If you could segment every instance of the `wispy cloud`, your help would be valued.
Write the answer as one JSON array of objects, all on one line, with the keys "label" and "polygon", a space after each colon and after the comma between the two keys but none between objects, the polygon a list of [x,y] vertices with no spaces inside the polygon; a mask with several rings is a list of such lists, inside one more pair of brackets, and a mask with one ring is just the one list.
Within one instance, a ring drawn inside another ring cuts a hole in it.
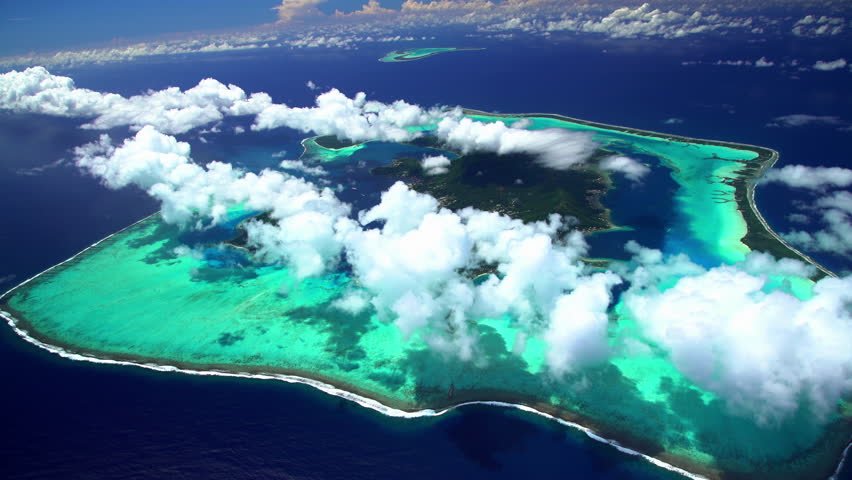
[{"label": "wispy cloud", "polygon": [[23,176],[37,176],[42,174],[46,171],[52,169],[62,166],[66,164],[66,159],[60,158],[53,162],[43,165],[35,167],[27,168],[22,168],[15,170],[15,174]]},{"label": "wispy cloud", "polygon": [[765,125],[768,127],[799,127],[815,125],[821,125],[840,126],[847,124],[837,116],[832,116],[805,114],[791,114],[773,118],[773,119]]},{"label": "wispy cloud", "polygon": [[760,179],[760,183],[781,183],[790,187],[817,190],[822,190],[826,188],[842,188],[852,186],[852,169],[840,167],[815,167],[800,165],[788,165],[778,169],[774,168],[767,171],[765,175]]},{"label": "wispy cloud", "polygon": [[848,191],[836,191],[830,194],[819,197],[808,209],[813,212],[813,216],[821,222],[821,228],[809,231],[795,230],[781,235],[787,240],[794,244],[811,251],[823,252],[848,258],[852,258],[852,194]]},{"label": "wispy cloud", "polygon": [[781,235],[792,243],[810,251],[827,253],[852,258],[852,193],[845,190],[836,190],[852,187],[852,169],[841,167],[813,167],[801,165],[789,165],[782,168],[769,170],[761,180],[762,183],[779,183],[792,188],[808,190],[814,193],[814,199],[810,202],[799,205],[801,211],[790,214],[790,220],[805,224],[810,218],[821,224],[810,231],[794,230]]}]

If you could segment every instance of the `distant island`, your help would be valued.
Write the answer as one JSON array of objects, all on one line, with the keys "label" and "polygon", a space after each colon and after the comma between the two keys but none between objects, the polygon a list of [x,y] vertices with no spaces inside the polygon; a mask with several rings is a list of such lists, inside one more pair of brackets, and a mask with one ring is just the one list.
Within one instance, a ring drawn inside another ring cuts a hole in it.
[{"label": "distant island", "polygon": [[[359,286],[347,269],[296,282],[288,267],[253,262],[241,242],[238,224],[231,225],[232,245],[194,245],[203,254],[176,256],[174,250],[187,242],[186,232],[163,222],[156,213],[102,240],[77,255],[20,284],[0,297],[0,316],[25,340],[70,359],[140,366],[156,370],[280,380],[307,384],[391,416],[407,417],[432,416],[473,402],[507,406],[546,416],[586,432],[589,436],[692,478],[731,479],[823,479],[831,476],[852,434],[852,407],[844,400],[825,426],[814,426],[812,419],[798,414],[769,429],[732,414],[720,397],[701,389],[674,368],[664,352],[652,349],[644,356],[617,352],[604,364],[572,373],[556,382],[546,370],[547,343],[530,335],[521,354],[513,353],[513,340],[521,330],[513,317],[467,319],[478,335],[483,361],[477,364],[451,360],[431,349],[421,337],[405,340],[396,326],[369,310],[353,315],[331,305],[346,292]],[[560,128],[591,133],[600,146],[598,156],[615,152],[655,159],[655,174],[664,176],[674,190],[660,231],[690,249],[689,253],[719,263],[738,262],[755,249],[812,263],[825,275],[833,274],[782,241],[763,220],[754,202],[754,181],[779,158],[777,152],[763,147],[682,137],[546,114],[497,114],[466,109],[466,116],[479,121],[523,122],[527,129]],[[443,175],[425,175],[418,157],[393,155],[371,170],[376,179],[400,179],[415,189],[435,195],[445,208],[458,209],[470,206],[495,209],[525,221],[540,219],[553,209],[574,216],[590,236],[607,236],[613,225],[606,196],[617,188],[608,174],[594,167],[595,157],[581,169],[546,172],[527,155],[463,154],[446,150],[454,158]],[[328,166],[350,167],[352,159],[374,147],[371,142],[356,144],[331,137],[315,137],[303,140],[304,156]],[[610,335],[614,340],[635,327],[634,320],[612,311]],[[443,147],[426,139],[420,143],[438,151]],[[262,220],[265,212],[246,212]]]},{"label": "distant island", "polygon": [[403,50],[393,51],[378,60],[382,62],[399,62],[419,60],[427,58],[442,53],[458,51],[465,51],[482,50],[485,48],[465,48],[447,47],[445,48],[423,48]]}]

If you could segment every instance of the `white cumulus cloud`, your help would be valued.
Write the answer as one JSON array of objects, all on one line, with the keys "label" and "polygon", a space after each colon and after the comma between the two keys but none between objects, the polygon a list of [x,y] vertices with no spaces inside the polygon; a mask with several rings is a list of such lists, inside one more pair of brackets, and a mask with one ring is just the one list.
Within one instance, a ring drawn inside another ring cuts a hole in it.
[{"label": "white cumulus cloud", "polygon": [[603,159],[600,163],[600,167],[605,170],[623,173],[626,177],[632,181],[637,182],[651,171],[649,168],[641,163],[631,158],[620,155],[615,155]]},{"label": "white cumulus cloud", "polygon": [[[767,274],[751,274],[735,266],[723,266],[680,277],[672,287],[661,291],[656,288],[632,289],[625,294],[625,304],[647,338],[668,351],[675,367],[699,386],[723,397],[733,411],[756,418],[760,423],[774,423],[794,414],[804,399],[811,412],[823,419],[836,408],[837,399],[852,388],[852,351],[848,347],[852,341],[852,319],[849,308],[852,297],[852,278],[838,279],[829,277],[815,283],[813,299],[801,300],[781,290],[767,291]],[[757,272],[784,273],[792,266],[774,266],[763,257],[745,266]]]},{"label": "white cumulus cloud", "polygon": [[402,141],[410,140],[419,136],[419,132],[409,130],[405,128],[432,124],[444,116],[459,116],[461,111],[442,112],[438,109],[427,110],[403,101],[398,101],[388,104],[367,100],[366,95],[361,92],[351,99],[335,88],[318,96],[314,107],[291,107],[281,104],[270,105],[258,114],[252,129],[263,130],[286,127],[319,135],[333,135],[339,138],[355,141],[377,140]]},{"label": "white cumulus cloud", "polygon": [[[358,142],[373,140],[407,142],[424,135],[422,127],[436,126],[431,132],[448,147],[463,152],[493,152],[498,154],[525,153],[536,155],[543,166],[556,169],[566,169],[586,162],[599,147],[590,134],[558,128],[527,130],[528,122],[516,122],[512,127],[501,121],[482,122],[463,117],[461,108],[425,108],[399,100],[389,103],[368,100],[363,91],[350,98],[335,88],[317,96],[314,107],[294,107],[274,103],[268,94],[261,92],[248,95],[239,87],[208,78],[186,91],[173,87],[129,97],[77,88],[72,79],[51,74],[42,67],[34,67],[21,72],[13,71],[0,76],[0,109],[91,119],[85,128],[102,129],[127,126],[137,130],[150,125],[161,133],[178,134],[212,123],[213,128],[204,132],[219,132],[218,122],[227,116],[255,116],[252,130],[266,130],[284,127],[318,135],[329,135]],[[631,180],[640,177],[645,167],[625,157],[606,161],[610,169],[624,172]],[[441,167],[436,166],[433,173],[442,173]]]},{"label": "white cumulus cloud", "polygon": [[464,153],[480,151],[495,152],[499,154],[526,153],[538,155],[541,163],[545,166],[556,169],[566,169],[584,162],[594,153],[598,146],[588,133],[576,132],[556,128],[532,131],[508,126],[502,122],[485,123],[474,121],[469,118],[447,118],[441,119],[435,134],[451,147],[459,149]]},{"label": "white cumulus cloud", "polygon": [[436,156],[428,156],[422,159],[421,166],[427,175],[437,175],[446,173],[450,170],[448,168],[451,162],[445,155],[438,155]]},{"label": "white cumulus cloud", "polygon": [[797,36],[808,37],[832,36],[842,33],[845,27],[845,22],[844,18],[812,15],[808,15],[795,22],[792,29],[792,33]]},{"label": "white cumulus cloud", "polygon": [[843,58],[841,58],[831,61],[817,61],[813,66],[814,70],[825,71],[831,71],[840,69],[844,69],[847,65],[847,61]]},{"label": "white cumulus cloud", "polygon": [[137,129],[149,124],[166,133],[184,133],[194,128],[216,122],[229,115],[254,115],[272,101],[267,94],[254,94],[248,98],[242,89],[233,85],[225,85],[213,79],[204,79],[197,85],[185,91],[173,87],[127,98],[113,93],[103,93],[76,87],[72,78],[50,74],[44,67],[32,67],[21,72],[13,71],[0,75],[0,109],[60,116],[92,119],[87,128],[108,129],[120,126],[130,126]]},{"label": "white cumulus cloud", "polygon": [[241,172],[227,163],[211,162],[205,167],[195,164],[190,157],[190,145],[156,131],[152,126],[146,126],[119,146],[114,146],[108,136],[103,135],[99,142],[88,144],[75,149],[76,164],[98,177],[111,189],[133,185],[139,187],[161,202],[161,214],[165,221],[189,228],[202,229],[226,219],[228,209],[240,205],[255,211],[270,211],[274,224],[251,221],[246,224],[248,243],[256,248],[258,258],[270,262],[286,262],[294,267],[298,276],[303,277],[320,274],[337,261],[342,246],[335,239],[338,219],[348,216],[349,206],[340,202],[329,189],[321,189],[306,181],[280,172],[265,170],[258,174]]},{"label": "white cumulus cloud", "polygon": [[548,22],[545,29],[550,32],[564,30],[604,34],[613,38],[657,37],[668,38],[678,38],[725,29],[738,29],[751,27],[751,19],[740,19],[730,18],[717,14],[705,14],[700,11],[689,13],[682,13],[674,10],[664,11],[652,8],[650,4],[646,3],[635,8],[622,7],[601,18],[597,18],[583,15],[577,16],[566,16],[562,20]]}]

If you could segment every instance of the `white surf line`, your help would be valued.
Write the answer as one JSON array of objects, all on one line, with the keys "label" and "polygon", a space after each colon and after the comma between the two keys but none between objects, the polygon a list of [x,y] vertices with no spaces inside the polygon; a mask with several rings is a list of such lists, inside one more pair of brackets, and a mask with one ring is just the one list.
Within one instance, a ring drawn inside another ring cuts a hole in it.
[{"label": "white surf line", "polygon": [[609,445],[626,454],[639,457],[656,466],[694,480],[708,480],[708,478],[688,471],[632,449],[623,446],[617,441],[604,438],[589,428],[560,418],[525,405],[496,401],[475,401],[462,403],[442,410],[426,409],[414,411],[406,411],[387,406],[376,400],[346,391],[324,382],[294,375],[266,373],[231,372],[220,370],[195,370],[149,362],[141,363],[100,358],[90,355],[74,353],[40,341],[30,336],[28,331],[18,327],[16,320],[9,312],[0,310],[0,314],[15,332],[26,341],[42,349],[70,360],[104,364],[139,367],[160,372],[174,372],[193,375],[231,377],[266,380],[275,380],[310,386],[327,394],[347,400],[390,417],[405,418],[437,417],[461,407],[472,405],[484,405],[515,409],[541,416],[565,426],[579,430],[594,440]]},{"label": "white surf line", "polygon": [[749,207],[758,219],[766,231],[778,241],[792,251],[809,262],[819,270],[831,277],[837,278],[837,275],[807,255],[797,249],[791,245],[771,228],[756,205],[755,195],[756,195],[757,178],[763,176],[764,172],[774,166],[780,158],[780,154],[773,149],[774,154],[771,163],[765,164],[755,179],[746,186],[746,190]]},{"label": "white surf line", "polygon": [[[538,415],[582,432],[592,439],[611,446],[623,453],[641,458],[656,466],[694,480],[708,480],[707,477],[693,473],[653,457],[623,446],[617,441],[601,437],[588,427],[568,421],[525,405],[494,401],[482,401],[466,402],[441,410],[426,409],[412,412],[396,409],[385,405],[376,400],[340,389],[324,382],[294,375],[274,374],[256,374],[215,370],[194,370],[153,363],[139,363],[107,359],[69,352],[59,347],[39,341],[17,325],[17,319],[10,313],[0,309],[0,317],[4,318],[13,331],[26,341],[49,352],[71,360],[95,363],[139,367],[162,372],[175,372],[193,375],[232,377],[268,380],[275,380],[311,386],[327,394],[347,400],[390,417],[405,418],[433,417],[442,415],[452,410],[469,405],[487,405],[520,410]],[[158,214],[156,212],[100,240],[73,256],[20,283],[1,295],[0,299],[4,298],[27,283],[74,259],[90,249],[109,239]],[[851,444],[845,449],[835,473],[828,480],[834,480],[842,468]]]},{"label": "white surf line", "polygon": [[[530,117],[557,118],[567,122],[590,127],[613,131],[627,135],[671,141],[686,144],[705,144],[738,150],[754,151],[752,148],[773,151],[771,163],[764,164],[760,172],[751,180],[756,180],[768,169],[775,165],[780,157],[779,152],[773,149],[756,145],[736,142],[729,142],[676,135],[634,128],[579,119],[558,114],[546,113],[495,113],[474,109],[463,109],[475,116],[512,117],[525,118]],[[783,245],[827,275],[837,279],[837,275],[809,256],[792,246],[772,229],[762,215],[755,202],[755,190],[756,182],[750,182],[746,187],[747,200],[751,209],[767,232]],[[735,148],[735,146],[746,148]],[[662,137],[672,137],[667,139]]]},{"label": "white surf line", "polygon": [[[289,383],[296,383],[310,386],[330,395],[345,399],[390,417],[405,418],[413,418],[439,416],[460,407],[478,404],[512,408],[539,415],[564,425],[581,431],[592,439],[612,446],[624,453],[641,458],[659,467],[677,473],[694,480],[708,480],[703,476],[692,473],[658,459],[623,446],[619,442],[599,436],[590,428],[554,416],[525,405],[493,401],[466,402],[441,410],[426,409],[412,412],[396,409],[385,405],[376,400],[343,390],[323,382],[293,375],[273,374],[255,374],[217,370],[194,370],[153,363],[139,363],[101,358],[95,356],[73,353],[56,346],[45,343],[31,336],[28,331],[19,327],[16,318],[10,313],[0,309],[0,317],[4,318],[13,331],[26,341],[42,349],[70,360],[104,364],[132,366],[163,372],[176,372],[193,375],[233,377],[283,381]],[[31,281],[72,260],[114,236],[160,213],[156,212],[102,239],[64,261],[51,267],[40,273],[23,281],[0,296],[0,300]]]},{"label": "white surf line", "polygon": [[844,465],[849,452],[852,447],[852,440],[847,445],[842,454],[839,462],[833,474],[828,480],[838,480]]}]

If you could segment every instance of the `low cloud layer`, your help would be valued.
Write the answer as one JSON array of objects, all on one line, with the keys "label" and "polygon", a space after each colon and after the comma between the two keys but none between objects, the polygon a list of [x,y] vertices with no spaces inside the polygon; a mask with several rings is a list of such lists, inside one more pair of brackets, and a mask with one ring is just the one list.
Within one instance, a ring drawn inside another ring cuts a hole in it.
[{"label": "low cloud layer", "polygon": [[[668,351],[675,367],[702,388],[723,396],[733,410],[753,416],[762,424],[772,424],[795,412],[805,397],[811,413],[823,419],[835,410],[837,399],[852,388],[852,356],[848,350],[852,340],[852,316],[848,307],[852,301],[852,279],[824,278],[814,286],[814,297],[803,301],[784,291],[767,291],[767,277],[759,272],[747,272],[747,266],[720,266],[699,274],[681,277],[670,289],[662,290],[638,282],[625,295],[625,304],[629,313],[639,324],[645,336]],[[645,272],[659,270],[661,263],[646,263],[642,267]],[[778,269],[772,260],[753,262]]]},{"label": "low cloud layer", "polygon": [[820,225],[811,231],[795,230],[781,234],[785,239],[793,244],[812,252],[822,252],[852,258],[852,193],[840,189],[852,187],[852,169],[837,167],[811,167],[800,165],[789,165],[779,169],[769,170],[760,181],[764,183],[779,183],[789,187],[811,191],[814,196],[812,201],[799,204],[800,212],[791,214],[789,218],[799,223],[809,223],[810,218]]},{"label": "low cloud layer", "polygon": [[600,19],[590,18],[586,16],[568,17],[562,20],[549,22],[545,30],[552,32],[564,30],[604,34],[612,38],[627,38],[648,37],[679,38],[696,34],[707,33],[722,29],[738,29],[750,27],[752,21],[735,19],[716,14],[707,15],[697,10],[690,13],[682,13],[674,10],[664,11],[657,9],[646,3],[636,8],[626,7],[619,8]]},{"label": "low cloud layer", "polygon": [[252,221],[247,223],[248,243],[256,248],[259,260],[274,263],[286,263],[295,269],[297,276],[302,278],[321,274],[338,261],[341,246],[336,238],[335,222],[349,214],[349,206],[341,203],[329,189],[321,189],[306,181],[277,171],[265,170],[258,174],[242,172],[228,163],[212,162],[203,168],[191,161],[189,145],[147,126],[116,147],[105,134],[100,141],[75,148],[75,158],[77,165],[99,178],[110,188],[120,188],[133,185],[142,189],[161,203],[161,213],[164,221],[193,229],[204,229],[226,220],[229,209],[241,205],[250,210],[270,212],[275,225]]},{"label": "low cloud layer", "polygon": [[436,108],[425,109],[400,100],[389,104],[373,101],[368,101],[364,93],[359,93],[353,98],[348,97],[335,88],[318,96],[314,107],[292,107],[282,104],[271,104],[259,111],[252,129],[257,130],[265,130],[285,127],[319,135],[333,135],[339,138],[360,142],[370,140],[383,140],[399,142],[411,140],[419,136],[420,132],[406,128],[437,123],[440,119],[460,116],[462,112],[458,109],[445,110]]},{"label": "low cloud layer", "polygon": [[71,78],[51,74],[42,67],[32,67],[21,72],[13,71],[0,75],[0,108],[20,112],[35,113],[67,117],[93,119],[84,127],[103,130],[121,126],[129,126],[137,129],[147,125],[153,125],[164,133],[184,133],[192,129],[219,121],[226,116],[255,114],[272,102],[269,96],[264,93],[247,96],[243,90],[233,85],[225,85],[213,79],[203,79],[198,85],[185,91],[173,87],[127,98],[113,93],[103,93],[77,87]]},{"label": "low cloud layer", "polygon": [[837,167],[812,167],[801,165],[788,165],[778,169],[773,168],[767,171],[760,180],[761,183],[781,183],[790,187],[817,190],[823,190],[827,188],[843,188],[852,186],[852,169]]},{"label": "low cloud layer", "polygon": [[804,114],[791,114],[773,118],[766,126],[771,127],[783,127],[785,128],[817,125],[842,126],[846,123],[837,116],[831,116]]},{"label": "low cloud layer", "polygon": [[[570,230],[570,222],[554,214],[545,222],[525,223],[499,214],[467,208],[457,212],[442,209],[433,197],[413,191],[399,181],[382,194],[380,203],[356,215],[329,190],[278,171],[242,172],[225,163],[213,162],[202,168],[191,160],[189,145],[147,126],[117,146],[108,138],[75,149],[75,162],[113,188],[135,185],[161,201],[164,220],[187,228],[204,229],[225,219],[228,209],[240,204],[255,211],[270,211],[271,222],[249,221],[246,229],[256,260],[291,267],[298,278],[322,275],[344,263],[350,265],[355,285],[329,306],[355,315],[371,309],[381,320],[394,323],[405,338],[421,338],[439,355],[480,366],[489,360],[482,353],[477,329],[470,319],[512,317],[520,331],[509,350],[521,354],[528,338],[538,337],[547,343],[546,368],[555,382],[602,363],[624,346],[613,345],[609,330],[614,285],[628,284],[623,304],[640,329],[632,342],[650,342],[667,352],[676,368],[699,386],[724,398],[733,412],[770,424],[785,419],[803,405],[822,418],[830,413],[840,395],[850,391],[852,374],[852,319],[848,310],[852,299],[852,279],[825,278],[816,284],[813,299],[798,300],[777,276],[811,276],[816,269],[797,261],[752,252],[743,263],[706,270],[683,255],[669,257],[631,242],[627,247],[635,259],[608,272],[595,272],[580,261],[588,249],[582,234]],[[492,264],[498,273],[476,283],[464,271]],[[852,208],[852,197],[838,195],[824,202],[833,208]]]},{"label": "low cloud layer", "polygon": [[[407,0],[395,9],[376,0],[370,0],[354,12],[325,15],[317,8],[324,0],[280,0],[279,4],[271,8],[277,12],[277,24],[253,27],[246,30],[215,33],[201,32],[167,40],[159,39],[125,45],[112,44],[102,48],[26,54],[0,59],[0,64],[10,68],[42,65],[67,67],[134,60],[139,58],[184,55],[206,55],[224,52],[269,49],[355,49],[368,44],[434,39],[434,35],[450,34],[455,36],[461,28],[469,35],[491,38],[505,38],[516,35],[533,36],[549,41],[559,41],[568,34],[619,39],[634,38],[674,39],[747,35],[753,40],[789,36],[809,39],[831,37],[844,41],[848,35],[848,21],[842,17],[823,15],[834,8],[801,17],[803,11],[794,7],[787,18],[754,14],[750,9],[711,3],[650,3],[626,2],[622,4],[533,0],[490,1],[486,0],[446,0],[424,1]],[[431,39],[421,33],[429,30]]]},{"label": "low cloud layer", "polygon": [[811,212],[811,217],[820,221],[822,228],[817,230],[809,231],[796,230],[783,234],[784,238],[794,244],[811,251],[817,251],[852,258],[852,194],[848,191],[837,191],[817,198],[813,205],[806,209]]},{"label": "low cloud layer", "polygon": [[590,134],[555,128],[534,131],[511,127],[502,122],[485,123],[474,121],[468,118],[450,118],[443,118],[438,125],[435,134],[450,146],[458,149],[463,153],[480,151],[495,152],[499,154],[526,153],[538,155],[542,164],[550,168],[563,170],[584,162],[590,158],[598,146]]},{"label": "low cloud layer", "polygon": [[808,15],[796,21],[792,29],[792,33],[797,36],[804,37],[814,37],[835,36],[840,34],[844,31],[846,22],[844,18],[812,15]]},{"label": "low cloud layer", "polygon": [[[578,231],[557,238],[566,223],[556,214],[549,221],[527,224],[497,214],[469,208],[457,213],[439,208],[436,199],[413,191],[400,182],[383,194],[380,204],[351,218],[349,206],[340,202],[331,191],[277,171],[265,170],[259,174],[240,172],[227,163],[213,162],[202,168],[191,161],[189,145],[147,126],[116,147],[107,136],[74,150],[77,164],[102,180],[110,189],[136,185],[161,202],[164,221],[199,230],[225,220],[228,209],[241,205],[255,211],[270,211],[271,224],[254,220],[247,223],[248,242],[258,260],[290,266],[300,278],[320,275],[333,269],[344,255],[378,315],[395,323],[407,337],[417,333],[445,355],[476,361],[476,335],[469,327],[466,319],[511,314],[533,329],[542,329],[563,317],[565,311],[556,307],[563,295],[588,281],[578,260],[587,247]],[[477,285],[461,271],[484,263],[495,264],[501,274]],[[591,359],[563,356],[554,357],[554,370],[563,372]],[[353,311],[363,308],[364,293],[354,292],[339,302],[339,308]],[[574,341],[564,334],[558,337],[566,342]]]},{"label": "low cloud layer", "polygon": [[[295,170],[321,176],[324,172],[294,161],[284,161],[277,170],[247,173],[221,161],[201,166],[192,161],[190,146],[172,136],[232,115],[254,116],[254,130],[286,127],[313,134],[334,135],[356,141],[380,140],[407,141],[423,135],[420,125],[434,125],[433,136],[460,152],[531,153],[549,168],[562,169],[584,164],[599,147],[589,135],[560,129],[524,130],[529,124],[481,123],[462,116],[459,108],[424,108],[401,101],[384,103],[331,90],[319,96],[312,107],[293,107],[275,103],[264,93],[248,95],[238,87],[208,79],[185,91],[175,88],[129,97],[77,88],[72,81],[38,68],[0,75],[0,107],[14,111],[86,118],[89,128],[105,129],[125,125],[137,130],[132,137],[116,143],[108,136],[74,150],[74,162],[112,188],[139,187],[160,202],[164,221],[189,229],[206,229],[225,220],[233,207],[269,212],[269,221],[250,220],[244,225],[255,260],[287,266],[297,280],[325,274],[345,264],[351,267],[355,285],[332,303],[334,308],[354,314],[370,311],[398,327],[405,338],[421,338],[441,355],[477,365],[486,362],[473,319],[510,317],[520,330],[509,349],[521,354],[529,337],[546,341],[546,369],[556,382],[606,361],[621,346],[613,344],[608,329],[615,285],[625,285],[624,305],[639,325],[637,342],[650,342],[666,351],[677,368],[698,385],[722,396],[736,412],[770,423],[792,414],[802,398],[815,414],[825,415],[841,393],[850,391],[850,279],[826,279],[817,283],[812,300],[798,300],[776,276],[812,276],[812,266],[753,253],[741,264],[706,270],[682,255],[671,257],[630,243],[633,264],[616,264],[610,272],[594,271],[580,261],[588,249],[582,233],[570,230],[571,220],[553,214],[546,222],[524,223],[501,214],[468,208],[455,212],[440,208],[438,201],[398,183],[382,194],[380,203],[357,214],[332,191],[286,173]],[[825,195],[822,189],[843,188],[851,182],[847,169],[810,169],[792,166],[768,173],[766,180],[821,192],[814,204],[825,229],[815,233],[791,233],[786,237],[803,245],[840,251],[852,244],[852,194],[841,190]],[[649,169],[625,156],[603,158],[600,166],[638,181]],[[436,174],[449,166],[449,159],[424,159],[423,168]],[[486,266],[497,272],[475,282],[465,273]],[[814,120],[788,117],[791,124]]]},{"label": "low cloud layer", "polygon": [[[137,129],[149,125],[164,133],[179,134],[217,122],[228,116],[254,116],[252,130],[267,130],[285,127],[314,135],[330,135],[357,142],[376,140],[399,142],[411,141],[423,135],[422,127],[436,126],[431,133],[448,146],[462,152],[527,153],[536,155],[544,166],[556,169],[566,169],[586,162],[599,147],[590,134],[562,129],[528,130],[507,125],[501,121],[486,123],[463,117],[461,108],[425,108],[399,100],[389,103],[368,100],[363,91],[350,98],[335,88],[317,96],[315,106],[297,107],[274,103],[269,95],[263,92],[248,94],[235,85],[225,85],[214,79],[204,79],[196,86],[185,91],[174,87],[130,97],[77,88],[71,78],[51,74],[40,66],[20,72],[14,71],[0,75],[0,109],[87,119],[92,120],[83,127],[103,130],[121,126]],[[607,163],[609,169],[623,172],[632,180],[638,179],[646,171],[642,165],[624,156]]]},{"label": "low cloud layer", "polygon": [[821,71],[831,71],[840,69],[844,69],[847,65],[847,61],[843,58],[842,58],[831,61],[818,61],[814,64],[813,69]]}]

